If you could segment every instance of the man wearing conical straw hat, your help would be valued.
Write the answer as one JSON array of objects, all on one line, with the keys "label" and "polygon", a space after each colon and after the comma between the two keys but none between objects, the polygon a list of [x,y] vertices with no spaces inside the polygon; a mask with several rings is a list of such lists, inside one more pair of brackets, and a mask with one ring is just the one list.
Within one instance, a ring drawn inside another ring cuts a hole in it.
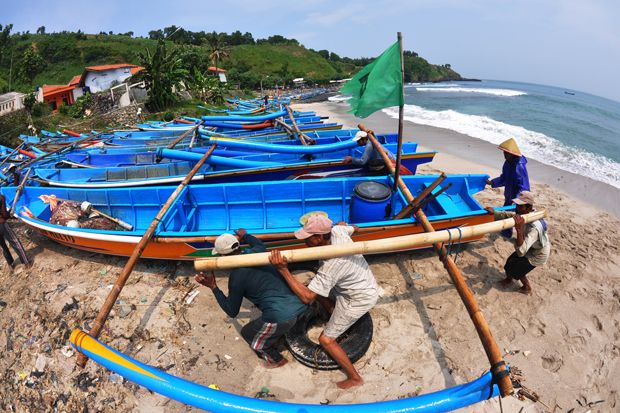
[{"label": "man wearing conical straw hat", "polygon": [[[511,205],[513,199],[517,198],[522,191],[529,191],[530,187],[529,178],[526,166],[527,160],[522,154],[514,138],[510,138],[499,145],[498,148],[503,152],[505,160],[502,170],[502,174],[498,177],[487,181],[487,184],[494,188],[504,186],[504,197],[505,199],[504,206]],[[509,238],[512,236],[512,229],[508,229],[501,232],[502,236]]]}]

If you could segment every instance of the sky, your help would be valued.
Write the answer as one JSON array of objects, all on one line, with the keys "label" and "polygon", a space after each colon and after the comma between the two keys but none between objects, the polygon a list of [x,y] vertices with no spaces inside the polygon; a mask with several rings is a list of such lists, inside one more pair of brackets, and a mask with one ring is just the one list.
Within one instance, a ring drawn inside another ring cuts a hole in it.
[{"label": "sky", "polygon": [[620,0],[614,0],[383,0],[309,0],[297,1],[265,0],[213,1],[175,0],[125,1],[113,0],[98,1],[84,0],[2,0],[1,24],[13,23],[15,31],[34,31],[44,25],[48,31],[81,30],[87,33],[132,31],[137,35],[147,35],[150,30],[176,25],[194,31],[232,32],[236,30],[252,33],[255,39],[277,34],[296,39],[304,46],[318,50],[326,49],[341,56],[356,57],[375,57],[396,40],[396,31],[402,31],[405,49],[414,51],[434,64],[449,64],[464,77],[472,78],[529,82],[577,90],[620,101],[620,83],[616,79],[620,70]]}]

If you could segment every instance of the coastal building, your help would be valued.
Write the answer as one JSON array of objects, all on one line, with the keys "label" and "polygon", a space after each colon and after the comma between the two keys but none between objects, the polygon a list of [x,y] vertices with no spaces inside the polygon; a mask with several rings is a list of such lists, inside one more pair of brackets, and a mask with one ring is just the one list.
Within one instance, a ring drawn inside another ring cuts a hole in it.
[{"label": "coastal building", "polygon": [[44,85],[37,90],[37,100],[46,103],[51,107],[52,111],[56,111],[61,105],[72,105],[75,101],[73,93],[75,86],[69,85]]},{"label": "coastal building", "polygon": [[209,66],[207,70],[210,75],[219,77],[220,82],[225,83],[227,82],[226,74],[226,70],[213,66]]},{"label": "coastal building", "polygon": [[7,114],[25,107],[23,102],[26,95],[22,93],[14,92],[10,92],[8,93],[0,95],[0,116]]},{"label": "coastal building", "polygon": [[86,67],[80,78],[78,85],[85,90],[95,93],[110,89],[112,87],[120,84],[133,75],[144,69],[143,67],[131,64],[122,63],[120,64],[115,64],[95,66]]}]

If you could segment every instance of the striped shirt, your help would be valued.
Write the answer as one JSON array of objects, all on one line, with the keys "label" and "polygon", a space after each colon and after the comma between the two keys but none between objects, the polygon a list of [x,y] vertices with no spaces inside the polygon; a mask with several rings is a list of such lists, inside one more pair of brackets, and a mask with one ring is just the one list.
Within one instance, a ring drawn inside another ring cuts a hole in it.
[{"label": "striped shirt", "polygon": [[[379,295],[379,289],[376,280],[363,256],[358,254],[351,256],[334,258],[323,261],[317,273],[308,286],[310,290],[324,297],[328,297],[333,288],[337,300],[342,300],[343,307],[353,311],[359,308],[364,308],[375,303]],[[331,235],[331,245],[340,245],[354,242],[350,239],[355,229],[349,226],[337,225],[332,228]]]}]

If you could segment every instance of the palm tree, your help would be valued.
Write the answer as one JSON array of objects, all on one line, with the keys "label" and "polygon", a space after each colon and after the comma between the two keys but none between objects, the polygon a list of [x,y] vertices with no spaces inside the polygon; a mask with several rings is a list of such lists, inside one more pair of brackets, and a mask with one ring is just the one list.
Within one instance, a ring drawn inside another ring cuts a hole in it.
[{"label": "palm tree", "polygon": [[173,91],[173,87],[179,87],[182,81],[188,77],[188,71],[183,68],[182,60],[179,56],[179,49],[173,48],[170,52],[166,47],[164,40],[159,40],[154,53],[150,50],[146,48],[145,53],[139,53],[138,58],[144,70],[140,72],[138,76],[144,80],[149,91],[149,97],[147,105],[151,110],[161,111],[176,102],[176,97]]},{"label": "palm tree", "polygon": [[213,61],[217,70],[220,61],[229,56],[230,50],[227,44],[225,44],[220,36],[216,34],[214,34],[206,39],[209,52],[209,57]]}]

